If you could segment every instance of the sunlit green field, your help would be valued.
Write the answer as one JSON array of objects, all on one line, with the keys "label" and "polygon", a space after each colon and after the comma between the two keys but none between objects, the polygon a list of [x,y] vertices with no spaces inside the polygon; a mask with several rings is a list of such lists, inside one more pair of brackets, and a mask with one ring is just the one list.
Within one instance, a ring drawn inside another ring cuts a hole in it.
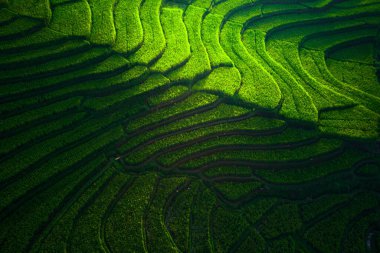
[{"label": "sunlit green field", "polygon": [[0,252],[137,252],[168,253],[172,252],[313,253],[380,253],[380,0],[0,0]]}]

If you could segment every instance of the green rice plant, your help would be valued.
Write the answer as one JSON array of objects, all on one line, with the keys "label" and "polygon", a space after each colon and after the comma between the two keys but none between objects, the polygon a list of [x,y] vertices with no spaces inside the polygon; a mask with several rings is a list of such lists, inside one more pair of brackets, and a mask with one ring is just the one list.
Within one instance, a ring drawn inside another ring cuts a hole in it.
[{"label": "green rice plant", "polygon": [[312,245],[317,249],[327,253],[339,251],[340,241],[341,241],[347,226],[350,224],[347,224],[361,212],[366,210],[379,204],[378,197],[372,194],[367,192],[368,193],[360,193],[356,194],[354,198],[350,201],[346,207],[335,211],[333,214],[326,217],[322,220],[306,231],[304,235],[305,239]]},{"label": "green rice plant", "polygon": [[[117,68],[121,68],[125,67],[126,61],[116,56],[111,56],[97,65],[97,67],[91,67],[57,76],[44,78],[45,83],[39,79],[28,82],[29,86],[26,86],[24,82],[8,85],[0,86],[0,90],[5,95],[16,95],[16,94],[35,90],[45,88],[49,86],[61,85],[63,83],[68,82],[68,84],[59,89],[53,89],[52,91],[36,96],[19,100],[14,100],[0,105],[0,111],[3,112],[18,110],[17,109],[49,100],[54,99],[68,95],[80,93],[84,93],[87,91],[94,91],[108,88],[114,86],[123,85],[128,83],[145,75],[147,70],[146,67],[138,66],[131,68],[124,72],[107,78],[102,78],[103,75],[108,75],[110,71],[117,71]],[[84,79],[84,76],[88,78],[79,83],[72,83],[72,79]],[[99,76],[96,78],[93,76]]]},{"label": "green rice plant", "polygon": [[28,66],[23,67],[12,70],[6,70],[0,71],[1,79],[0,81],[5,83],[5,80],[23,80],[22,78],[31,78],[41,75],[53,75],[56,71],[59,74],[63,72],[62,69],[67,71],[71,69],[75,70],[87,65],[92,62],[96,62],[98,58],[101,59],[108,55],[106,51],[99,49],[90,50],[90,51],[85,50],[77,54],[60,59],[50,61],[36,65]]},{"label": "green rice plant", "polygon": [[[28,177],[23,177],[18,180],[1,191],[0,194],[2,201],[0,205],[0,209],[2,209],[8,205],[14,200],[18,198],[38,185],[58,173],[63,171],[71,166],[73,166],[87,157],[94,154],[106,146],[113,143],[123,135],[123,130],[119,127],[110,130],[92,139],[77,146],[50,159],[39,167],[34,170],[30,173],[28,173]],[[5,167],[8,170],[13,168],[11,167]],[[2,179],[4,179],[2,174]]]},{"label": "green rice plant", "polygon": [[153,107],[161,104],[166,103],[172,100],[176,99],[176,98],[189,93],[189,91],[188,87],[181,85],[177,85],[169,88],[165,91],[162,93],[157,95],[151,96],[148,100],[149,105]]},{"label": "green rice plant", "polygon": [[242,6],[249,6],[255,1],[249,0],[236,0],[234,1],[221,1],[217,4],[216,4],[212,10],[212,13],[218,14],[219,15],[224,16],[228,15],[231,11],[238,8],[242,8]]},{"label": "green rice plant", "polygon": [[[67,249],[67,242],[69,239],[75,219],[78,214],[86,203],[87,203],[104,189],[115,175],[115,169],[106,169],[105,171],[86,183],[89,185],[83,185],[84,189],[71,205],[66,206],[63,211],[65,211],[55,222],[49,231],[41,235],[33,246],[31,251],[34,252],[43,251],[47,252],[58,251],[62,251]],[[105,162],[106,157],[102,157]]]},{"label": "green rice plant", "polygon": [[103,237],[101,233],[103,218],[107,213],[107,209],[111,204],[113,199],[118,197],[118,193],[122,191],[131,176],[121,173],[112,178],[107,187],[105,187],[101,193],[94,199],[89,200],[84,207],[77,215],[74,221],[73,228],[70,235],[68,243],[67,250],[72,251],[78,250],[84,252],[96,251],[96,249],[104,247]]},{"label": "green rice plant", "polygon": [[[321,155],[336,151],[337,149],[341,148],[342,142],[338,140],[322,139],[316,143],[312,145],[297,147],[293,149],[283,150],[270,150],[266,151],[254,150],[255,151],[247,150],[237,150],[231,149],[231,151],[224,151],[218,152],[203,156],[197,159],[193,159],[184,165],[182,166],[187,169],[197,168],[208,163],[223,160],[246,161],[256,162],[254,161],[262,162],[271,163],[275,163],[287,161],[292,161],[313,159],[317,155]],[[160,157],[161,161],[166,158]]]},{"label": "green rice plant", "polygon": [[247,220],[251,224],[258,224],[266,215],[269,212],[279,203],[282,203],[282,201],[274,197],[267,197],[263,198],[257,198],[248,203],[242,207],[242,210]]},{"label": "green rice plant", "polygon": [[253,181],[245,182],[215,182],[214,187],[227,199],[233,201],[239,200],[241,198],[245,197],[250,194],[251,194],[255,191],[260,189],[263,185],[264,184],[258,181],[252,180]]},{"label": "green rice plant", "polygon": [[[366,252],[368,248],[373,248],[377,247],[374,242],[376,241],[376,233],[371,234],[370,230],[373,224],[376,224],[380,219],[379,213],[374,210],[372,212],[357,220],[352,225],[349,230],[346,237],[342,243],[342,249],[346,252],[350,253],[361,252]],[[370,237],[370,243],[370,247],[368,245],[368,237]],[[367,243],[364,243],[363,238],[367,238]]]},{"label": "green rice plant", "polygon": [[8,131],[14,128],[16,128],[39,119],[66,111],[73,108],[77,108],[81,102],[81,97],[75,97],[73,98],[62,101],[33,110],[28,111],[14,116],[6,119],[1,119],[0,132]]},{"label": "green rice plant", "polygon": [[[185,182],[186,178],[182,177],[173,177],[169,178],[161,179],[157,187],[155,194],[151,200],[147,212],[149,215],[145,216],[145,234],[147,243],[146,246],[147,250],[151,252],[177,252],[178,250],[173,240],[165,226],[165,222],[163,219],[162,213],[165,207],[166,201],[167,196],[175,191],[179,186]],[[151,243],[154,241],[155,243]]]},{"label": "green rice plant", "polygon": [[247,51],[242,42],[240,32],[243,27],[241,25],[230,22],[226,22],[221,33],[221,42],[227,53],[231,58],[241,73],[242,84],[239,90],[238,97],[244,101],[265,108],[272,109],[279,105],[281,97],[281,93],[277,84],[273,78],[269,74]]},{"label": "green rice plant", "polygon": [[54,30],[61,32],[68,35],[74,36],[85,37],[89,37],[91,33],[91,10],[89,5],[87,1],[83,0],[78,0],[80,1],[71,2],[64,5],[60,5],[55,7],[52,13],[52,18],[49,27]]},{"label": "green rice plant", "polygon": [[133,182],[127,191],[127,192],[122,195],[107,219],[105,221],[105,231],[104,231],[106,243],[112,247],[112,249],[123,251],[128,248],[133,251],[144,251],[145,244],[143,236],[144,232],[144,214],[147,207],[157,179],[157,174],[150,173],[137,178]]},{"label": "green rice plant", "polygon": [[[281,104],[280,114],[288,118],[302,120],[312,122],[316,122],[318,119],[318,112],[310,97],[291,75],[291,74],[273,59],[269,55],[266,50],[265,39],[265,33],[249,30],[250,34],[248,37],[255,38],[255,44],[252,44],[252,40],[248,41],[251,43],[246,44],[250,54],[259,56],[254,58],[261,59],[261,63],[264,63],[267,70],[278,84],[282,94],[283,100]],[[255,51],[252,46],[256,45],[257,49]],[[249,34],[247,30],[245,34]]]},{"label": "green rice plant", "polygon": [[184,22],[186,26],[189,38],[190,48],[192,54],[190,58],[186,64],[175,70],[168,75],[169,79],[174,82],[179,82],[183,81],[190,82],[200,76],[210,71],[211,69],[209,60],[206,49],[203,43],[201,35],[201,28],[202,18],[206,10],[204,9],[189,5],[185,12],[184,18]]},{"label": "green rice plant", "polygon": [[38,48],[47,43],[51,45],[57,43],[61,40],[67,40],[68,36],[59,32],[50,29],[45,27],[46,28],[42,28],[27,36],[25,36],[12,40],[12,43],[0,43],[0,49],[3,55],[9,52],[18,52],[21,50],[26,51],[34,48]]},{"label": "green rice plant", "polygon": [[174,241],[181,252],[185,252],[189,250],[191,243],[189,236],[189,233],[191,229],[191,224],[192,220],[191,213],[193,207],[194,199],[196,195],[199,188],[199,181],[195,181],[179,190],[176,194],[172,203],[166,208],[165,213],[165,222],[169,232]]},{"label": "green rice plant", "polygon": [[160,74],[156,74],[151,76],[141,84],[136,86],[130,87],[132,88],[117,93],[102,97],[95,97],[85,101],[84,104],[87,107],[96,110],[100,110],[105,109],[111,106],[124,101],[132,97],[137,96],[150,91],[157,88],[168,85],[170,81],[166,77]]},{"label": "green rice plant", "polygon": [[247,252],[265,252],[266,248],[266,242],[265,240],[260,234],[257,230],[253,228],[249,230],[249,233],[247,237],[240,245],[238,245],[236,252],[242,253]]},{"label": "green rice plant", "polygon": [[121,152],[125,152],[133,147],[137,146],[138,144],[160,135],[174,131],[177,131],[184,128],[193,126],[199,124],[203,124],[209,122],[231,118],[235,118],[243,115],[248,113],[250,111],[241,107],[223,104],[221,104],[215,108],[209,110],[205,112],[196,114],[186,118],[178,120],[172,123],[156,128],[152,131],[146,132],[142,135],[141,134],[134,138],[132,138],[124,145],[120,149]]},{"label": "green rice plant", "polygon": [[261,17],[262,13],[263,4],[256,2],[255,4],[241,8],[236,11],[231,12],[228,17],[229,21],[238,23],[242,25],[245,25],[249,20],[253,20],[259,17]]},{"label": "green rice plant", "polygon": [[350,137],[351,138],[374,139],[379,137],[378,128],[379,130],[379,121],[380,117],[379,114],[373,112],[362,106],[357,106],[349,108],[340,110],[321,112],[320,117],[319,125],[319,129],[323,132]]},{"label": "green rice plant", "polygon": [[251,176],[252,172],[252,170],[251,168],[243,167],[230,166],[226,167],[220,167],[212,168],[207,170],[202,174],[208,177],[228,176]]},{"label": "green rice plant", "polygon": [[315,77],[318,81],[327,85],[332,85],[338,89],[340,93],[348,97],[352,97],[355,102],[360,104],[375,112],[379,112],[380,99],[377,97],[364,91],[362,91],[347,84],[341,82],[334,77],[328,69],[325,60],[325,55],[323,51],[303,49],[300,53],[302,62],[305,69]]},{"label": "green rice plant", "polygon": [[113,49],[116,51],[122,53],[127,53],[127,54],[136,50],[142,45],[143,41],[143,28],[140,19],[140,13],[139,11],[142,0],[119,0],[114,7],[114,21],[116,33],[115,44],[114,42]]},{"label": "green rice plant", "polygon": [[278,239],[273,241],[270,247],[268,252],[273,253],[283,252],[287,252],[292,253],[290,252],[295,252],[296,246],[295,242],[292,237],[286,237],[288,238]]},{"label": "green rice plant", "polygon": [[218,97],[214,95],[201,93],[195,93],[189,97],[184,100],[177,103],[171,106],[150,114],[149,117],[143,117],[128,124],[127,129],[129,131],[134,131],[138,129],[161,121],[167,118],[169,118],[184,112],[193,110],[198,108],[204,106],[211,104],[217,101]]},{"label": "green rice plant", "polygon": [[[281,127],[282,123],[281,121],[268,121],[264,119],[255,117],[235,122],[224,122],[204,128],[195,129],[191,129],[187,131],[179,133],[175,135],[170,135],[164,138],[157,140],[152,144],[148,146],[143,146],[143,150],[135,149],[133,153],[129,153],[125,159],[127,162],[134,163],[141,162],[145,158],[155,153],[160,150],[168,148],[175,145],[213,134],[216,135],[224,135],[221,133],[228,131],[242,130],[255,131],[260,131],[267,130],[271,128],[275,129]],[[183,154],[179,152],[172,151],[172,152],[161,155],[159,159],[160,162],[166,165],[170,164],[181,158]],[[193,152],[191,146],[188,151],[189,153]],[[196,149],[196,145],[192,148]]]},{"label": "green rice plant", "polygon": [[[299,129],[289,129],[279,134],[256,136],[247,136],[243,134],[239,135],[223,136],[218,136],[205,141],[200,141],[195,145],[178,148],[174,151],[169,154],[165,154],[164,159],[168,161],[173,162],[176,160],[185,158],[194,154],[216,148],[225,147],[236,145],[245,146],[256,146],[259,151],[261,146],[261,148],[268,148],[272,146],[272,149],[276,149],[276,145],[281,145],[282,143],[284,147],[281,149],[291,148],[293,143],[313,141],[318,135],[316,132],[309,132],[305,131],[303,135],[299,135]],[[140,156],[144,154],[146,151],[141,152]],[[136,157],[140,157],[137,154]],[[148,147],[147,151],[150,149]]]},{"label": "green rice plant", "polygon": [[[46,190],[31,196],[29,200],[19,209],[17,209],[8,216],[5,223],[13,225],[11,226],[1,226],[0,231],[0,237],[3,241],[2,250],[10,251],[15,250],[20,251],[27,250],[30,240],[34,237],[38,230],[44,223],[48,223],[51,215],[60,207],[65,207],[64,202],[68,195],[74,191],[77,186],[84,181],[87,176],[103,162],[105,161],[100,157],[83,167],[64,177],[51,187]],[[21,230],[17,228],[22,227],[24,228]],[[43,201],[44,205],[39,204]]]},{"label": "green rice plant", "polygon": [[113,12],[114,6],[116,1],[106,1],[88,0],[88,3],[91,9],[91,18],[92,22],[91,27],[91,34],[89,38],[92,43],[104,45],[113,45],[115,41],[116,36],[116,32],[114,24],[114,19]]},{"label": "green rice plant", "polygon": [[[213,233],[213,250],[216,252],[224,252],[225,250],[230,248],[233,244],[239,237],[249,226],[249,225],[243,215],[239,210],[235,210],[228,208],[216,207],[212,216],[211,226]],[[231,233],[232,230],[235,233]]]},{"label": "green rice plant", "polygon": [[35,27],[41,26],[41,22],[40,21],[27,18],[18,18],[8,24],[1,26],[0,35],[0,39],[5,40],[10,37],[10,38],[14,37],[21,36],[31,30],[37,28]]},{"label": "green rice plant", "polygon": [[319,178],[346,170],[349,170],[356,163],[368,157],[369,156],[365,154],[352,149],[348,149],[342,154],[338,157],[324,162],[320,164],[311,164],[306,171],[303,167],[295,168],[289,168],[285,170],[271,169],[270,168],[264,169],[255,170],[255,174],[271,182],[280,184],[282,183],[295,184],[305,182],[310,182]]},{"label": "green rice plant", "polygon": [[165,51],[160,58],[151,68],[152,71],[161,72],[168,72],[187,60],[190,56],[190,45],[188,41],[188,36],[186,28],[182,20],[183,11],[179,9],[167,8],[163,8],[161,16],[161,22],[167,42]]},{"label": "green rice plant", "polygon": [[337,194],[332,194],[327,196],[323,196],[319,198],[304,204],[300,205],[300,212],[301,216],[304,221],[309,221],[322,214],[330,210],[332,210],[337,206],[342,206],[348,204],[348,203],[351,199],[349,195]]},{"label": "green rice plant", "polygon": [[273,238],[285,233],[289,233],[294,232],[300,229],[302,225],[302,222],[300,218],[298,205],[294,204],[286,204],[278,206],[269,213],[262,219],[258,228],[262,233],[265,238]]},{"label": "green rice plant", "polygon": [[143,42],[140,48],[132,55],[128,59],[133,63],[138,64],[149,65],[158,57],[163,53],[166,44],[164,35],[160,21],[160,9],[162,0],[145,0],[140,8],[140,18],[142,25],[144,33]]},{"label": "green rice plant", "polygon": [[8,3],[8,8],[12,11],[16,12],[18,14],[34,18],[42,19],[47,23],[49,22],[52,15],[50,7],[50,3],[49,0],[10,0],[5,2]]},{"label": "green rice plant", "polygon": [[333,89],[318,82],[303,69],[302,64],[298,57],[298,45],[292,43],[276,40],[267,45],[267,49],[269,53],[275,61],[279,63],[291,74],[304,89],[311,98],[314,104],[318,111],[328,108],[341,107],[349,105],[355,102],[340,94]]},{"label": "green rice plant", "polygon": [[97,131],[106,129],[110,125],[123,118],[126,115],[123,113],[119,113],[111,115],[101,119],[95,118],[81,124],[78,124],[75,128],[67,130],[51,138],[31,146],[26,149],[21,151],[16,155],[0,162],[1,166],[3,169],[0,173],[0,180],[2,181],[12,177],[24,170],[56,150],[62,149],[66,146],[71,146],[80,140],[92,134]]},{"label": "green rice plant", "polygon": [[0,154],[8,153],[24,144],[35,140],[39,138],[52,133],[60,130],[66,127],[76,123],[85,117],[85,113],[73,113],[75,114],[70,114],[55,121],[45,123],[29,130],[24,131],[21,133],[3,138],[3,143],[0,147]]},{"label": "green rice plant", "polygon": [[64,41],[60,43],[55,43],[49,47],[45,48],[40,48],[21,54],[18,52],[16,52],[9,54],[0,55],[0,69],[8,69],[8,68],[24,66],[28,64],[37,64],[57,58],[64,57],[72,54],[79,51],[85,51],[90,45],[89,43],[81,40],[71,40],[67,41]]},{"label": "green rice plant", "polygon": [[220,15],[208,14],[204,19],[202,23],[202,39],[208,55],[209,57],[210,63],[213,68],[221,66],[233,66],[233,63],[224,50],[220,44],[219,39],[220,34],[220,30],[224,17]]},{"label": "green rice plant", "polygon": [[189,237],[192,242],[198,242],[196,243],[190,243],[190,250],[201,252],[207,252],[211,251],[212,247],[211,229],[210,226],[212,210],[216,200],[215,196],[211,190],[210,190],[202,184],[201,184],[197,193],[193,200],[191,214],[191,222],[189,232]]},{"label": "green rice plant", "polygon": [[237,68],[233,67],[222,67],[211,70],[213,71],[208,76],[201,80],[193,86],[193,89],[196,90],[209,91],[220,92],[226,95],[233,96],[237,92],[240,87],[241,83],[241,77],[240,73]]}]

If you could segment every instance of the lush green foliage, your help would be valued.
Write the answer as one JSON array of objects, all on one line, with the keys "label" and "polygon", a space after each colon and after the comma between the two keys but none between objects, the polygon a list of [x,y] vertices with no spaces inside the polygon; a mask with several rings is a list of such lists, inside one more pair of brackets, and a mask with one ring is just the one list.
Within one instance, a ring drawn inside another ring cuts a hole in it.
[{"label": "lush green foliage", "polygon": [[224,252],[293,253],[376,252],[380,250],[380,137],[380,32],[380,0],[85,0],[0,0],[0,252]]}]

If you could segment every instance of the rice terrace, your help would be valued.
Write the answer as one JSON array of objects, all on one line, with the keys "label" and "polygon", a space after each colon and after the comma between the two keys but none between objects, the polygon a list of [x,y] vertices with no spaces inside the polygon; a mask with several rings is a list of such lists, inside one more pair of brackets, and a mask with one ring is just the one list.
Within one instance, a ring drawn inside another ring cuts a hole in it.
[{"label": "rice terrace", "polygon": [[0,0],[0,253],[37,252],[136,252],[169,253],[173,252],[310,253],[380,253],[380,0]]}]

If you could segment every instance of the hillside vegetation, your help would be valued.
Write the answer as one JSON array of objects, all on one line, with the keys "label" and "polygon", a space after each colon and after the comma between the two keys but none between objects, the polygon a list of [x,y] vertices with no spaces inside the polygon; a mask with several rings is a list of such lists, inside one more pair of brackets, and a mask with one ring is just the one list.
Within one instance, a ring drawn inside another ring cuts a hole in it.
[{"label": "hillside vegetation", "polygon": [[48,0],[0,0],[0,252],[245,252],[288,253],[380,252],[380,0]]}]

